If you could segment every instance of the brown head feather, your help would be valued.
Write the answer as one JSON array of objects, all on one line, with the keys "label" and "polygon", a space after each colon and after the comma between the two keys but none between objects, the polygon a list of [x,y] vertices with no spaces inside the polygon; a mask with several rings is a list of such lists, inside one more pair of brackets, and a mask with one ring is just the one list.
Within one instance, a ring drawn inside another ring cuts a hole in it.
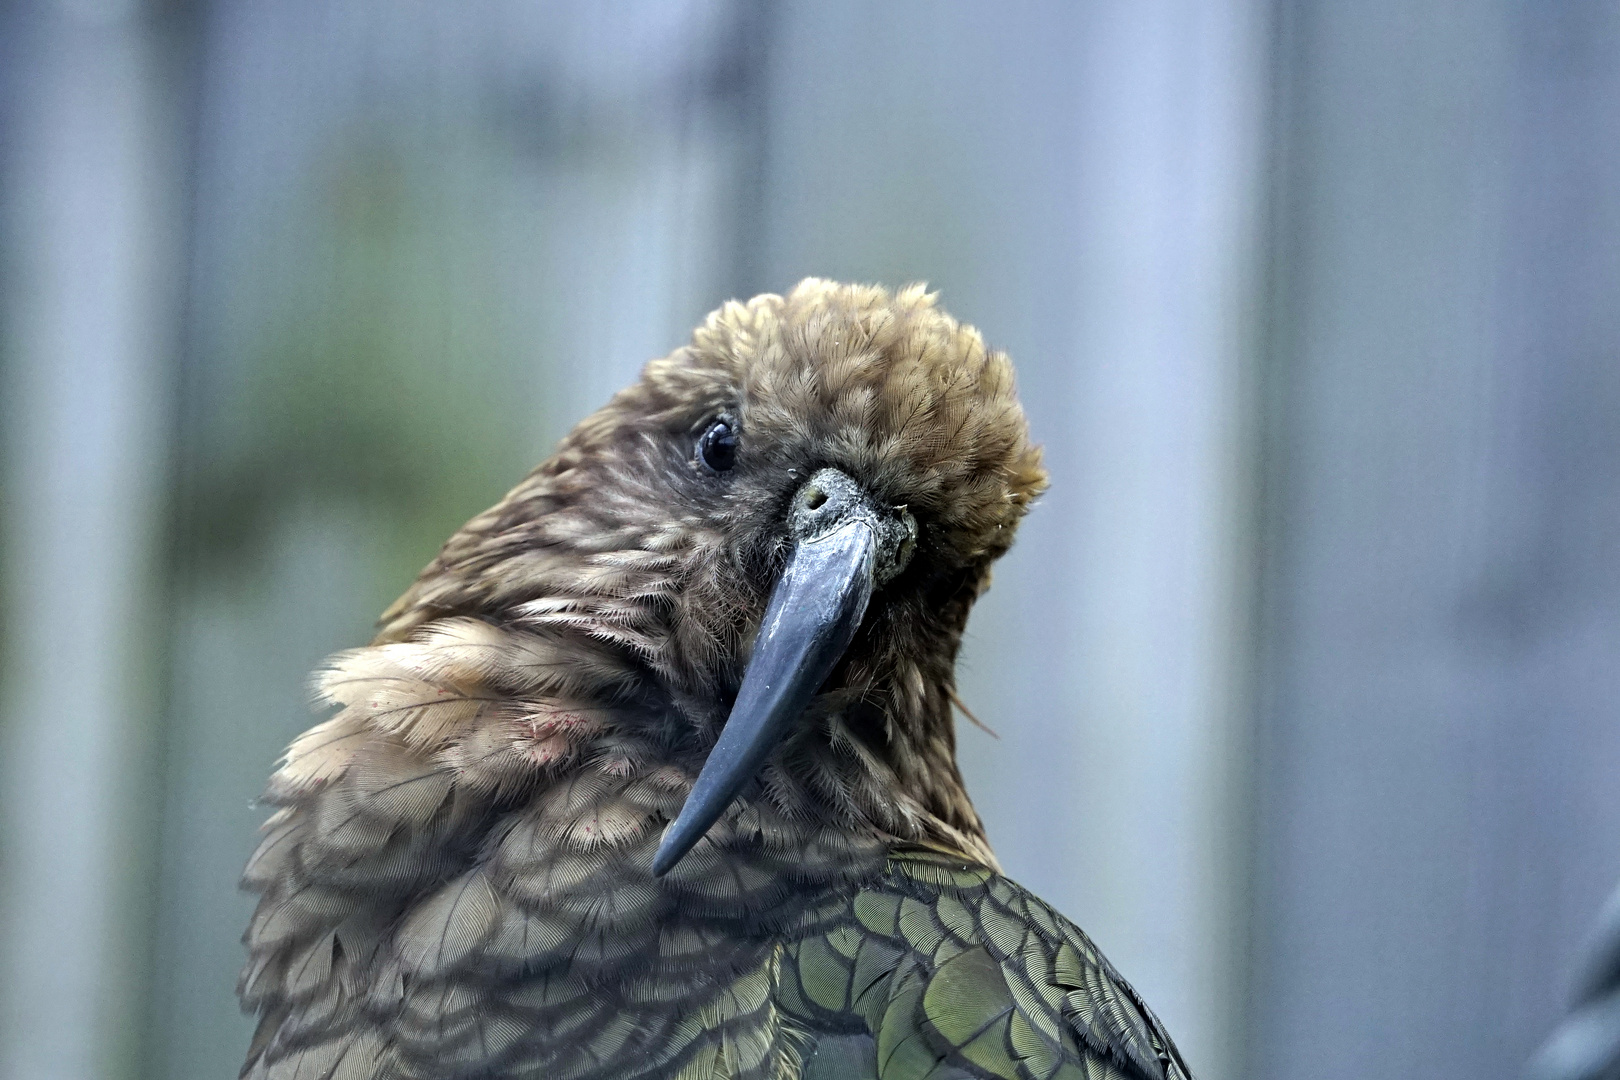
[{"label": "brown head feather", "polygon": [[[555,453],[500,502],[459,531],[383,619],[377,644],[471,636],[429,683],[490,686],[496,695],[618,699],[629,685],[671,703],[692,727],[691,740],[674,739],[701,759],[739,682],[749,643],[788,545],[784,510],[795,489],[822,465],[841,468],[886,504],[907,506],[921,525],[917,552],[906,571],[879,593],[860,636],[831,681],[820,715],[782,755],[794,767],[769,770],[767,786],[808,788],[794,794],[903,838],[965,843],[984,858],[989,852],[956,770],[950,705],[955,657],[968,612],[1046,478],[1014,392],[1009,360],[938,308],[921,285],[897,292],[808,279],[789,294],[730,303],[710,316],[689,345],[647,365],[641,379],[575,428]],[[695,461],[695,439],[720,414],[735,419],[742,443],[735,470],[714,476]],[[422,730],[418,737],[435,743],[467,742],[471,727],[512,723],[513,708],[462,708],[445,730]],[[527,658],[530,676],[493,679],[497,669],[526,663],[508,650],[548,653]],[[390,715],[402,731],[411,717],[407,700]],[[543,739],[527,748],[531,760],[548,760]],[[523,637],[499,640],[498,626],[524,630]]]},{"label": "brown head feather", "polygon": [[[374,646],[340,658],[325,687],[332,701],[371,712],[372,726],[444,761],[499,763],[495,784],[588,761],[629,773],[671,765],[690,775],[711,745],[741,678],[749,644],[789,545],[784,511],[794,491],[821,466],[837,466],[886,504],[906,506],[919,522],[918,550],[905,571],[885,586],[819,703],[765,775],[765,791],[777,804],[895,837],[949,844],[993,861],[955,765],[951,704],[954,662],[968,612],[1046,478],[1016,397],[1009,359],[941,310],[921,285],[898,291],[806,279],[789,294],[729,303],[709,317],[688,345],[647,365],[640,380],[574,428],[555,453],[496,505],[460,530],[384,617]],[[706,426],[722,414],[734,420],[742,442],[735,469],[719,477],[698,465],[693,447]],[[285,777],[330,775],[332,766],[301,761],[296,747]],[[431,709],[433,695],[459,700]]]}]

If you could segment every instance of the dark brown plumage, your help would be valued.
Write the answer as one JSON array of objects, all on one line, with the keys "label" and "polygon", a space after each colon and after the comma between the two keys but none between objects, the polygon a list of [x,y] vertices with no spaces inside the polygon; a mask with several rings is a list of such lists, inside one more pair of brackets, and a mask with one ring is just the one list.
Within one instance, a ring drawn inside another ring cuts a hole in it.
[{"label": "dark brown plumage", "polygon": [[[1013,391],[1011,365],[914,286],[897,294],[809,279],[790,294],[725,305],[680,348],[583,423],[503,501],[459,531],[384,618],[374,644],[333,658],[318,687],[338,713],[294,742],[268,790],[275,812],[244,879],[262,898],[248,933],[241,999],[262,1018],[243,1074],[256,1077],[1186,1076],[1153,1016],[1075,928],[1001,876],[954,762],[953,666],[968,612],[1045,478]],[[745,674],[787,634],[761,628],[772,595],[835,529],[865,592],[803,703],[780,705],[764,765],[733,768],[741,796],[716,795],[714,820],[683,821],[697,846],[653,855],[690,795],[723,730],[744,730]]]}]

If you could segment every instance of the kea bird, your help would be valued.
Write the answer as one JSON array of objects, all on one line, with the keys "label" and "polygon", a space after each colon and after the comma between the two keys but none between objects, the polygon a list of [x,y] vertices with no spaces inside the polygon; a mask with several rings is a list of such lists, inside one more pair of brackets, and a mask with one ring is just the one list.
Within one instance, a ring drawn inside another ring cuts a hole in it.
[{"label": "kea bird", "polygon": [[337,711],[292,743],[267,789],[272,814],[244,880],[259,896],[238,993],[259,1019],[243,1075],[256,1078],[679,1078],[1185,1080],[1189,1072],[1155,1015],[1076,926],[1001,873],[954,760],[954,664],[970,609],[1046,479],[1003,355],[942,311],[920,285],[895,293],[810,279],[785,295],[729,303],[566,437],[552,457],[454,536],[382,619],[372,645],[335,656],[317,677],[318,694]]}]

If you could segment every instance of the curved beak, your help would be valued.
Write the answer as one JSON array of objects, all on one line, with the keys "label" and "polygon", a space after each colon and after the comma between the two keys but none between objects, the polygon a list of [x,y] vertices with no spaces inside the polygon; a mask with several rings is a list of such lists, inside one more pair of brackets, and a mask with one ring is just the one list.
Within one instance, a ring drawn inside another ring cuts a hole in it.
[{"label": "curved beak", "polygon": [[678,817],[666,831],[651,867],[655,876],[667,873],[701,838],[752,778],[814,697],[851,642],[862,621],[874,589],[904,568],[914,545],[917,527],[908,512],[878,507],[850,478],[835,469],[822,469],[795,496],[789,522],[797,539],[785,570],[772,593],[733,709]]}]

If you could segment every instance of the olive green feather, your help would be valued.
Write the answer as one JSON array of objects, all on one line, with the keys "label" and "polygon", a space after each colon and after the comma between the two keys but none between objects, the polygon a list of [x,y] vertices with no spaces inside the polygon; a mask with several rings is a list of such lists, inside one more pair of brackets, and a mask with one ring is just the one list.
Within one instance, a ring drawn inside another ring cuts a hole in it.
[{"label": "olive green feather", "polygon": [[1186,1078],[1189,1072],[1154,1016],[1079,929],[1008,879],[961,858],[920,849],[893,853],[882,876],[858,889],[812,933],[787,946],[781,1000],[787,1018],[810,1029],[840,1033],[850,1046],[869,1036],[871,1045],[857,1072],[842,1058],[843,1076],[906,1080],[952,1076],[1039,1080],[1116,1077],[1136,1080]]}]

